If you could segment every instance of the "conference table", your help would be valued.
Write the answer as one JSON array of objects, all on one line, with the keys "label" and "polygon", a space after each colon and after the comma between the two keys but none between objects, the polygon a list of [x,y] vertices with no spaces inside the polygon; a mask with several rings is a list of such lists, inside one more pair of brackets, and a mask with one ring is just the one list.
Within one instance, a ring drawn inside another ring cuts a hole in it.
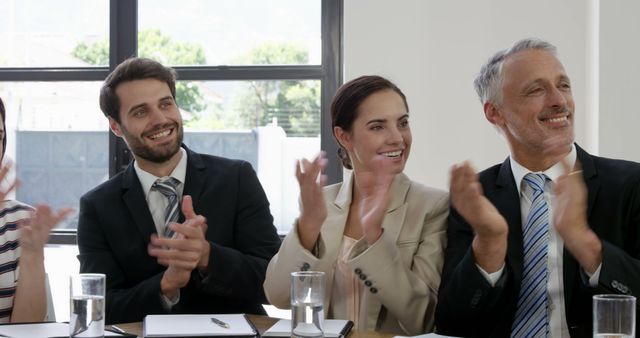
[{"label": "conference table", "polygon": [[[278,319],[265,316],[255,315],[246,315],[259,332],[261,334],[279,320]],[[352,330],[346,338],[390,338],[394,336],[394,334],[383,333],[371,331]],[[142,322],[135,322],[137,323],[116,324],[116,326],[126,331],[126,332],[135,334],[142,338]],[[106,325],[106,329],[111,326]]]}]

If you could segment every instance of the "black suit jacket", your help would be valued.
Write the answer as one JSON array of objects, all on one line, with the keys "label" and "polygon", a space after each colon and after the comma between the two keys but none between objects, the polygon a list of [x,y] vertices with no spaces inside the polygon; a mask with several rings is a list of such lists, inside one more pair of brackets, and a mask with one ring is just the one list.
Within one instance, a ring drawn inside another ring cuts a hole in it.
[{"label": "black suit jacket", "polygon": [[[181,289],[179,303],[172,308],[170,313],[246,313],[265,314],[261,304],[267,303],[262,287],[268,262],[278,249],[280,241],[273,224],[268,201],[255,173],[248,162],[198,154],[187,149],[187,167],[183,195],[192,195],[195,212],[206,217],[208,228],[205,235],[211,246],[208,271],[204,275],[195,270],[187,286]],[[160,296],[160,283],[165,267],[158,264],[155,258],[148,255],[147,250],[151,235],[156,231],[141,185],[132,163],[128,168],[86,194],[80,199],[80,212],[77,237],[79,249],[80,271],[84,273],[103,273],[107,275],[106,307],[106,323],[117,323],[141,321],[145,315],[169,313],[162,306]]]},{"label": "black suit jacket", "polygon": [[[479,178],[486,196],[496,207],[505,218],[509,226],[507,255],[504,273],[493,288],[477,269],[471,248],[471,244],[474,234],[469,224],[452,208],[448,221],[448,241],[436,315],[436,331],[443,334],[459,336],[508,337],[514,318],[523,269],[523,249],[520,199],[510,165],[509,159],[480,173]],[[589,225],[603,242],[603,258],[598,287],[591,288],[576,260],[565,249],[563,256],[563,277],[566,319],[572,337],[592,337],[592,298],[593,294],[612,293],[639,295],[640,288],[640,163],[591,156],[576,145],[578,159],[582,166],[584,179],[588,190],[588,209],[587,213]]]}]

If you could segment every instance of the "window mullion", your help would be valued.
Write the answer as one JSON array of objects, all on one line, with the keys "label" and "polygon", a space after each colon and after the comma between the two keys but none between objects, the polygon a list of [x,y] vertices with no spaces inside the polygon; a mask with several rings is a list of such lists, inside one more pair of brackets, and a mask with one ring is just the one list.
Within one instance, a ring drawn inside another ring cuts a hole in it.
[{"label": "window mullion", "polygon": [[30,82],[31,81],[37,82],[50,81],[102,81],[107,75],[109,71],[106,67],[85,67],[83,68],[0,68],[0,81]]},{"label": "window mullion", "polygon": [[[137,55],[137,21],[138,17],[137,12],[138,4],[137,0],[131,0],[127,1],[119,0],[110,0],[110,50],[109,67],[111,71],[120,63],[130,57]],[[126,167],[131,159],[129,151],[123,140],[117,137],[113,133],[109,133],[109,176],[111,177]]]},{"label": "window mullion", "polygon": [[276,80],[315,80],[322,79],[326,73],[321,66],[314,66],[300,65],[298,66],[216,66],[194,67],[181,67],[179,66],[173,67],[178,72],[180,80]]},{"label": "window mullion", "polygon": [[327,158],[332,159],[328,163],[325,173],[329,184],[342,181],[342,167],[340,161],[332,160],[337,158],[337,144],[334,139],[331,124],[330,104],[338,88],[343,83],[343,57],[342,53],[343,19],[343,0],[322,0],[321,26],[322,42],[322,66],[324,73],[321,86],[321,149],[325,151]]}]

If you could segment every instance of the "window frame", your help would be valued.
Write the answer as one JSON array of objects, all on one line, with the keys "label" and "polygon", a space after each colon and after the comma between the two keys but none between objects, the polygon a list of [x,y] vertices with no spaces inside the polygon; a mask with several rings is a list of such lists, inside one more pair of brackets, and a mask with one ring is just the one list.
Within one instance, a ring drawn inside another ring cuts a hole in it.
[{"label": "window frame", "polygon": [[[259,65],[237,66],[174,66],[180,80],[204,80],[213,81],[236,80],[321,80],[321,149],[326,152],[328,158],[337,158],[337,147],[331,126],[330,106],[331,100],[343,80],[343,0],[321,0],[321,44],[322,56],[320,65]],[[30,68],[0,67],[0,81],[5,82],[90,81],[103,81],[110,72],[121,62],[131,56],[137,55],[138,11],[138,1],[109,0],[109,34],[110,48],[109,65],[96,67],[36,67]],[[125,142],[109,132],[109,178],[123,170],[131,162],[131,156]],[[54,230],[50,237],[49,244],[76,244],[76,230]],[[342,180],[342,169],[340,161],[329,161],[325,173],[328,178],[328,183],[334,183]]]}]

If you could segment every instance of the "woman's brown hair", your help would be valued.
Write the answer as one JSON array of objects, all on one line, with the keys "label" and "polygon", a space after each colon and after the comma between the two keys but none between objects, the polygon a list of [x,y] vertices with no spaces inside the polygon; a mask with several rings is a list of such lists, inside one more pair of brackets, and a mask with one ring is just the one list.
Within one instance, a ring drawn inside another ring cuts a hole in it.
[{"label": "woman's brown hair", "polygon": [[[350,132],[353,124],[357,117],[359,105],[371,95],[377,92],[387,90],[393,90],[402,97],[406,109],[409,110],[406,98],[402,91],[392,82],[380,76],[372,75],[367,75],[356,78],[342,85],[338,90],[332,101],[331,106],[332,129],[335,137],[335,127],[339,127],[345,131]],[[348,169],[353,169],[350,159],[346,151],[338,142],[339,147],[338,151],[338,155],[344,167]]]}]

